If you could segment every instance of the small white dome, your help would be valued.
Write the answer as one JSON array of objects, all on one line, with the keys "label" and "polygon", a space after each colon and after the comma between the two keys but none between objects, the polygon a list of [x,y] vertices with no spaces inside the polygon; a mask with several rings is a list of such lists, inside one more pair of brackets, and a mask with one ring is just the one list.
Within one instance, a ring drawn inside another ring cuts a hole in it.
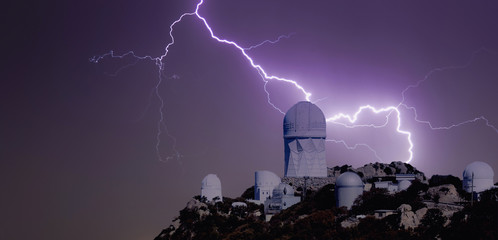
[{"label": "small white dome", "polygon": [[345,172],[339,176],[336,181],[336,187],[362,187],[364,186],[363,182],[359,176],[356,173],[352,172]]},{"label": "small white dome", "polygon": [[322,111],[314,104],[310,102],[305,101],[301,101],[296,104],[289,109],[286,114],[284,118],[283,126],[284,138],[305,137],[326,137],[326,122],[325,117]]},{"label": "small white dome", "polygon": [[209,188],[221,188],[221,184],[220,180],[217,176],[216,174],[207,174],[202,181],[202,186],[200,187],[204,189]]},{"label": "small white dome", "polygon": [[247,204],[243,202],[233,202],[231,206],[234,208],[241,207],[247,207]]},{"label": "small white dome", "polygon": [[466,166],[468,167],[465,168],[465,169],[463,173],[463,177],[466,178],[472,178],[472,174],[474,174],[474,179],[493,179],[494,175],[494,172],[490,165],[484,162],[478,161],[476,161]]},{"label": "small white dome", "polygon": [[281,183],[276,187],[274,188],[273,193],[273,197],[276,198],[283,197],[281,196],[288,195],[292,196],[294,195],[294,191],[292,187],[289,185],[285,183]]},{"label": "small white dome", "polygon": [[410,187],[411,183],[411,182],[407,180],[403,180],[399,182],[398,185],[398,191],[402,191],[406,190]]}]

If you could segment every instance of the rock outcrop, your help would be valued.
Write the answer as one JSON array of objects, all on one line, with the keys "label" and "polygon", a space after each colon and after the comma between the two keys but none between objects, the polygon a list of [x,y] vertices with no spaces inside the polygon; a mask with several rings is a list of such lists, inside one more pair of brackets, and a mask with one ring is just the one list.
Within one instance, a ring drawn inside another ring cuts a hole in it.
[{"label": "rock outcrop", "polygon": [[370,163],[356,169],[352,169],[356,172],[362,177],[362,180],[366,181],[375,177],[383,177],[394,176],[397,174],[415,174],[416,179],[422,182],[427,182],[427,179],[424,174],[409,164],[402,162],[392,162],[389,164],[375,162],[377,163]]},{"label": "rock outcrop", "polygon": [[350,228],[355,227],[359,224],[360,220],[359,219],[354,217],[351,217],[346,219],[340,223],[341,225],[341,227],[346,228]]},{"label": "rock outcrop", "polygon": [[446,184],[444,185],[443,185],[432,187],[428,189],[427,193],[435,202],[444,203],[455,203],[463,201],[460,197],[458,192],[454,185],[450,184]]},{"label": "rock outcrop", "polygon": [[401,228],[408,229],[410,228],[413,229],[419,226],[420,222],[420,221],[425,215],[428,209],[426,208],[422,208],[414,212],[412,211],[412,207],[407,204],[403,204],[397,209],[400,215],[400,220],[399,225]]}]

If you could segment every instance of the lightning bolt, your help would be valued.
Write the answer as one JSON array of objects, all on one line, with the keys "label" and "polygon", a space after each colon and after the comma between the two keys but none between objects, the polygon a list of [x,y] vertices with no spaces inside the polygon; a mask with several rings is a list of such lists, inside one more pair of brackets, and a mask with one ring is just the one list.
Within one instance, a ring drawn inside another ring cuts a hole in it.
[{"label": "lightning bolt", "polygon": [[346,149],[351,150],[356,150],[359,146],[365,147],[374,154],[375,158],[382,162],[382,159],[377,153],[374,149],[367,144],[363,143],[358,143],[352,146],[348,145],[346,141],[343,140],[327,139],[324,141],[331,142],[341,144],[343,144]]},{"label": "lightning bolt", "polygon": [[[265,83],[264,86],[265,93],[266,91],[268,103],[284,115],[284,112],[273,104],[270,99],[270,94],[266,88],[268,81],[275,80],[292,84],[304,94],[307,101],[310,101],[311,93],[308,92],[294,80],[284,78],[267,74],[267,72],[250,57],[246,52],[267,43],[275,43],[279,41],[283,38],[289,38],[292,34],[280,36],[276,41],[265,41],[257,45],[246,48],[240,46],[236,43],[232,41],[221,39],[215,35],[212,29],[209,25],[206,19],[199,14],[199,10],[204,1],[202,0],[197,4],[194,12],[186,13],[182,14],[179,18],[172,23],[169,28],[169,34],[171,41],[166,46],[163,54],[157,57],[147,56],[138,56],[132,50],[122,55],[115,55],[113,51],[107,53],[99,56],[95,56],[89,59],[90,62],[97,63],[103,59],[108,57],[113,58],[118,58],[122,59],[126,57],[132,57],[137,60],[149,60],[154,62],[158,68],[159,80],[154,88],[154,92],[160,103],[159,109],[160,115],[157,126],[156,145],[156,152],[158,157],[162,162],[163,158],[160,154],[159,148],[161,143],[162,128],[164,129],[166,134],[172,139],[176,147],[176,138],[168,133],[164,118],[164,101],[159,92],[159,89],[163,81],[164,59],[167,57],[170,47],[174,45],[175,41],[173,33],[175,25],[183,20],[186,16],[195,16],[203,22],[211,37],[219,42],[233,46],[241,52],[243,56],[247,59],[252,67],[257,70],[257,71]],[[175,154],[172,156],[166,157],[165,162],[174,157],[178,159],[182,156],[174,147]],[[137,62],[127,65],[119,69],[115,74],[127,67],[131,66]]]},{"label": "lightning bolt", "polygon": [[415,107],[409,106],[403,102],[407,101],[406,100],[406,92],[413,88],[417,88],[424,83],[429,80],[431,76],[437,72],[452,70],[463,69],[468,68],[472,64],[475,59],[477,55],[482,53],[495,54],[490,50],[485,48],[481,48],[473,52],[468,60],[465,64],[457,66],[448,66],[439,68],[435,68],[428,72],[425,77],[420,80],[414,84],[408,86],[401,92],[402,99],[398,106],[402,106],[408,110],[410,110],[414,112],[416,122],[427,125],[431,130],[447,130],[464,125],[477,122],[478,121],[485,121],[486,126],[492,129],[498,134],[498,129],[492,124],[489,121],[486,117],[482,116],[478,116],[472,119],[466,120],[458,123],[445,126],[434,126],[430,121],[424,120],[419,119],[417,111]]},{"label": "lightning bolt", "polygon": [[[89,59],[92,63],[97,63],[105,58],[121,58],[130,57],[135,59],[135,61],[120,68],[115,74],[119,73],[124,68],[132,66],[141,60],[148,60],[154,62],[158,68],[158,81],[153,90],[154,94],[160,102],[159,110],[160,116],[157,124],[156,147],[157,156],[162,161],[168,161],[173,158],[178,159],[182,157],[176,148],[176,138],[170,134],[164,120],[164,101],[160,94],[159,90],[165,76],[163,76],[163,72],[167,55],[171,46],[175,45],[175,39],[173,33],[175,25],[180,22],[186,17],[195,17],[201,21],[209,32],[211,38],[221,43],[232,46],[241,53],[241,54],[258,73],[264,83],[263,89],[267,96],[267,100],[268,104],[281,113],[286,114],[272,102],[266,85],[271,81],[280,81],[292,85],[304,95],[304,99],[311,102],[311,98],[312,94],[294,80],[276,76],[269,74],[246,53],[248,51],[266,44],[273,44],[278,42],[284,38],[290,38],[294,33],[287,35],[283,35],[272,41],[267,40],[255,45],[248,47],[242,47],[235,42],[217,37],[208,23],[206,19],[199,14],[199,10],[205,0],[200,0],[196,6],[195,11],[182,14],[179,18],[172,23],[169,28],[169,35],[171,40],[166,46],[162,55],[156,57],[148,56],[138,56],[132,50],[122,55],[115,55],[113,51],[107,53],[99,56],[95,56]],[[413,151],[414,145],[411,138],[412,133],[406,130],[401,130],[401,113],[399,108],[403,107],[414,112],[416,121],[420,123],[428,125],[432,130],[446,130],[463,125],[481,120],[486,122],[487,126],[492,128],[498,133],[497,128],[490,124],[488,120],[482,116],[453,125],[440,127],[435,127],[428,121],[419,119],[415,108],[405,104],[405,93],[410,89],[419,87],[423,82],[427,81],[432,74],[438,71],[460,68],[464,68],[471,64],[472,58],[466,65],[454,67],[437,68],[429,72],[423,79],[412,85],[410,85],[401,92],[402,98],[400,103],[394,106],[390,106],[381,108],[376,108],[370,105],[361,106],[353,115],[339,113],[326,119],[326,121],[335,124],[341,125],[347,128],[369,127],[374,128],[381,128],[387,126],[391,114],[395,114],[397,121],[396,132],[406,136],[409,146],[407,150],[409,156],[406,162],[410,162],[413,158]],[[359,114],[367,110],[377,114],[386,114],[386,121],[382,124],[378,125],[372,124],[355,124],[358,119]],[[161,137],[164,132],[173,142],[173,149],[175,154],[164,159],[160,153]],[[327,139],[326,141],[330,142],[343,144],[348,150],[355,150],[359,147],[366,147],[374,154],[377,159],[382,160],[375,150],[365,143],[359,143],[352,146],[348,145],[344,140]]]},{"label": "lightning bolt", "polygon": [[243,49],[246,50],[246,51],[254,49],[268,43],[270,44],[274,44],[278,43],[281,39],[285,38],[287,39],[291,37],[291,36],[295,34],[296,33],[291,33],[287,35],[282,35],[277,38],[278,39],[271,41],[273,40],[266,40],[258,44],[245,48]]},{"label": "lightning bolt", "polygon": [[425,120],[421,120],[418,118],[418,114],[416,110],[416,108],[408,106],[404,104],[399,105],[402,106],[407,109],[413,111],[415,115],[415,121],[419,123],[427,125],[432,130],[449,130],[453,128],[462,126],[463,125],[474,123],[479,121],[483,121],[487,127],[491,128],[493,130],[497,133],[498,133],[498,129],[492,124],[491,124],[487,118],[483,116],[479,116],[472,119],[466,120],[458,123],[445,126],[435,126],[429,121]]},{"label": "lightning bolt", "polygon": [[[413,149],[414,145],[411,139],[411,132],[403,130],[401,130],[401,114],[398,108],[400,106],[391,106],[383,108],[378,109],[369,105],[359,107],[357,111],[351,116],[343,113],[339,113],[331,117],[326,119],[326,121],[341,125],[347,128],[367,127],[378,128],[386,127],[389,122],[389,117],[393,112],[396,113],[397,121],[396,131],[401,134],[406,135],[409,146],[408,150],[409,157],[406,161],[408,164],[413,158]],[[383,124],[379,125],[371,124],[354,124],[358,119],[358,115],[362,113],[365,110],[369,110],[376,114],[386,113],[386,120]],[[378,159],[380,159],[376,152],[369,145],[364,143],[358,144],[352,147],[348,146],[344,140],[330,140],[333,142],[340,142],[344,144],[348,149],[356,149],[356,147],[360,145],[366,147],[373,152]],[[348,120],[349,124],[338,121],[342,119]]]}]

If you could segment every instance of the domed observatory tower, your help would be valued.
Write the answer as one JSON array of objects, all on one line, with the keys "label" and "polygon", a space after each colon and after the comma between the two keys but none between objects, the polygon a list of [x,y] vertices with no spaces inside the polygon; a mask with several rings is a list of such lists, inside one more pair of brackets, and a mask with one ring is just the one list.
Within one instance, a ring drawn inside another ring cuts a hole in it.
[{"label": "domed observatory tower", "polygon": [[212,201],[214,200],[215,202],[222,201],[221,183],[219,178],[214,174],[209,174],[202,179],[201,192],[201,197],[206,197],[207,201]]},{"label": "domed observatory tower", "polygon": [[303,101],[296,104],[288,110],[284,118],[283,125],[283,130],[285,149],[285,177],[327,177],[327,172],[325,152],[326,122],[323,112],[317,106],[310,102]]},{"label": "domed observatory tower", "polygon": [[273,189],[281,183],[281,179],[274,173],[269,171],[264,170],[262,171],[256,171],[255,174],[254,197],[254,199],[260,201],[264,202],[267,198],[272,197]]},{"label": "domed observatory tower", "polygon": [[361,179],[356,173],[350,172],[345,172],[338,177],[336,181],[335,191],[336,199],[336,206],[339,207],[345,206],[347,209],[351,209],[351,208],[354,203],[355,199],[363,193],[364,185]]},{"label": "domed observatory tower", "polygon": [[477,161],[468,165],[465,169],[463,173],[463,180],[462,184],[465,191],[470,193],[473,192],[479,193],[492,188],[493,184],[494,172],[490,165],[484,162]]}]

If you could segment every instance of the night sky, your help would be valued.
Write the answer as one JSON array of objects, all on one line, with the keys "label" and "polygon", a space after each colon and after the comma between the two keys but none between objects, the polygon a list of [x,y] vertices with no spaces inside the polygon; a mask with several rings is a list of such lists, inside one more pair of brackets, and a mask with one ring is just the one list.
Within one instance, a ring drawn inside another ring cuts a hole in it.
[{"label": "night sky", "polygon": [[[186,12],[193,12],[197,2],[180,0],[126,1],[41,1],[4,3],[2,9],[2,40],[0,150],[0,239],[152,239],[169,224],[192,196],[200,194],[200,183],[205,174],[214,173],[221,179],[224,196],[237,197],[253,183],[255,170],[270,170],[283,177],[284,153],[282,133],[283,115],[268,103],[262,78],[237,49],[212,39],[203,23],[194,16],[186,17],[174,28],[175,43],[164,60],[163,81],[158,90],[164,101],[164,123],[158,151],[156,138],[161,102],[152,92],[159,81],[159,70],[152,60],[104,58],[98,64],[90,62],[89,58],[112,51],[120,55],[132,50],[138,55],[159,57],[170,40],[169,25]],[[416,108],[419,120],[429,121],[433,127],[446,127],[483,116],[493,125],[498,126],[498,94],[498,1],[324,1],[311,4],[307,1],[257,1],[207,0],[198,12],[209,22],[217,36],[234,41],[244,48],[291,33],[276,44],[266,44],[246,52],[270,74],[295,80],[308,91],[328,118],[340,112],[352,115],[360,106],[369,104],[377,108],[395,106],[402,101],[402,90],[426,78],[420,85],[405,92],[405,104]],[[426,124],[415,121],[414,111],[401,107],[401,129],[412,133],[414,155],[410,164],[427,174],[451,174],[459,177],[467,164],[477,160],[487,162],[498,172],[498,132],[481,119],[449,130],[433,130]],[[327,166],[348,164],[357,167],[372,162],[406,161],[409,157],[407,136],[396,132],[397,118],[392,114],[385,128],[347,128],[339,124],[328,123],[328,139],[346,141],[349,145],[369,144],[377,155],[363,145],[351,151],[340,143],[327,143]],[[305,98],[292,84],[271,80],[266,86],[273,104],[284,111]],[[384,124],[387,114],[374,114],[367,111],[360,115],[357,124]]]}]

